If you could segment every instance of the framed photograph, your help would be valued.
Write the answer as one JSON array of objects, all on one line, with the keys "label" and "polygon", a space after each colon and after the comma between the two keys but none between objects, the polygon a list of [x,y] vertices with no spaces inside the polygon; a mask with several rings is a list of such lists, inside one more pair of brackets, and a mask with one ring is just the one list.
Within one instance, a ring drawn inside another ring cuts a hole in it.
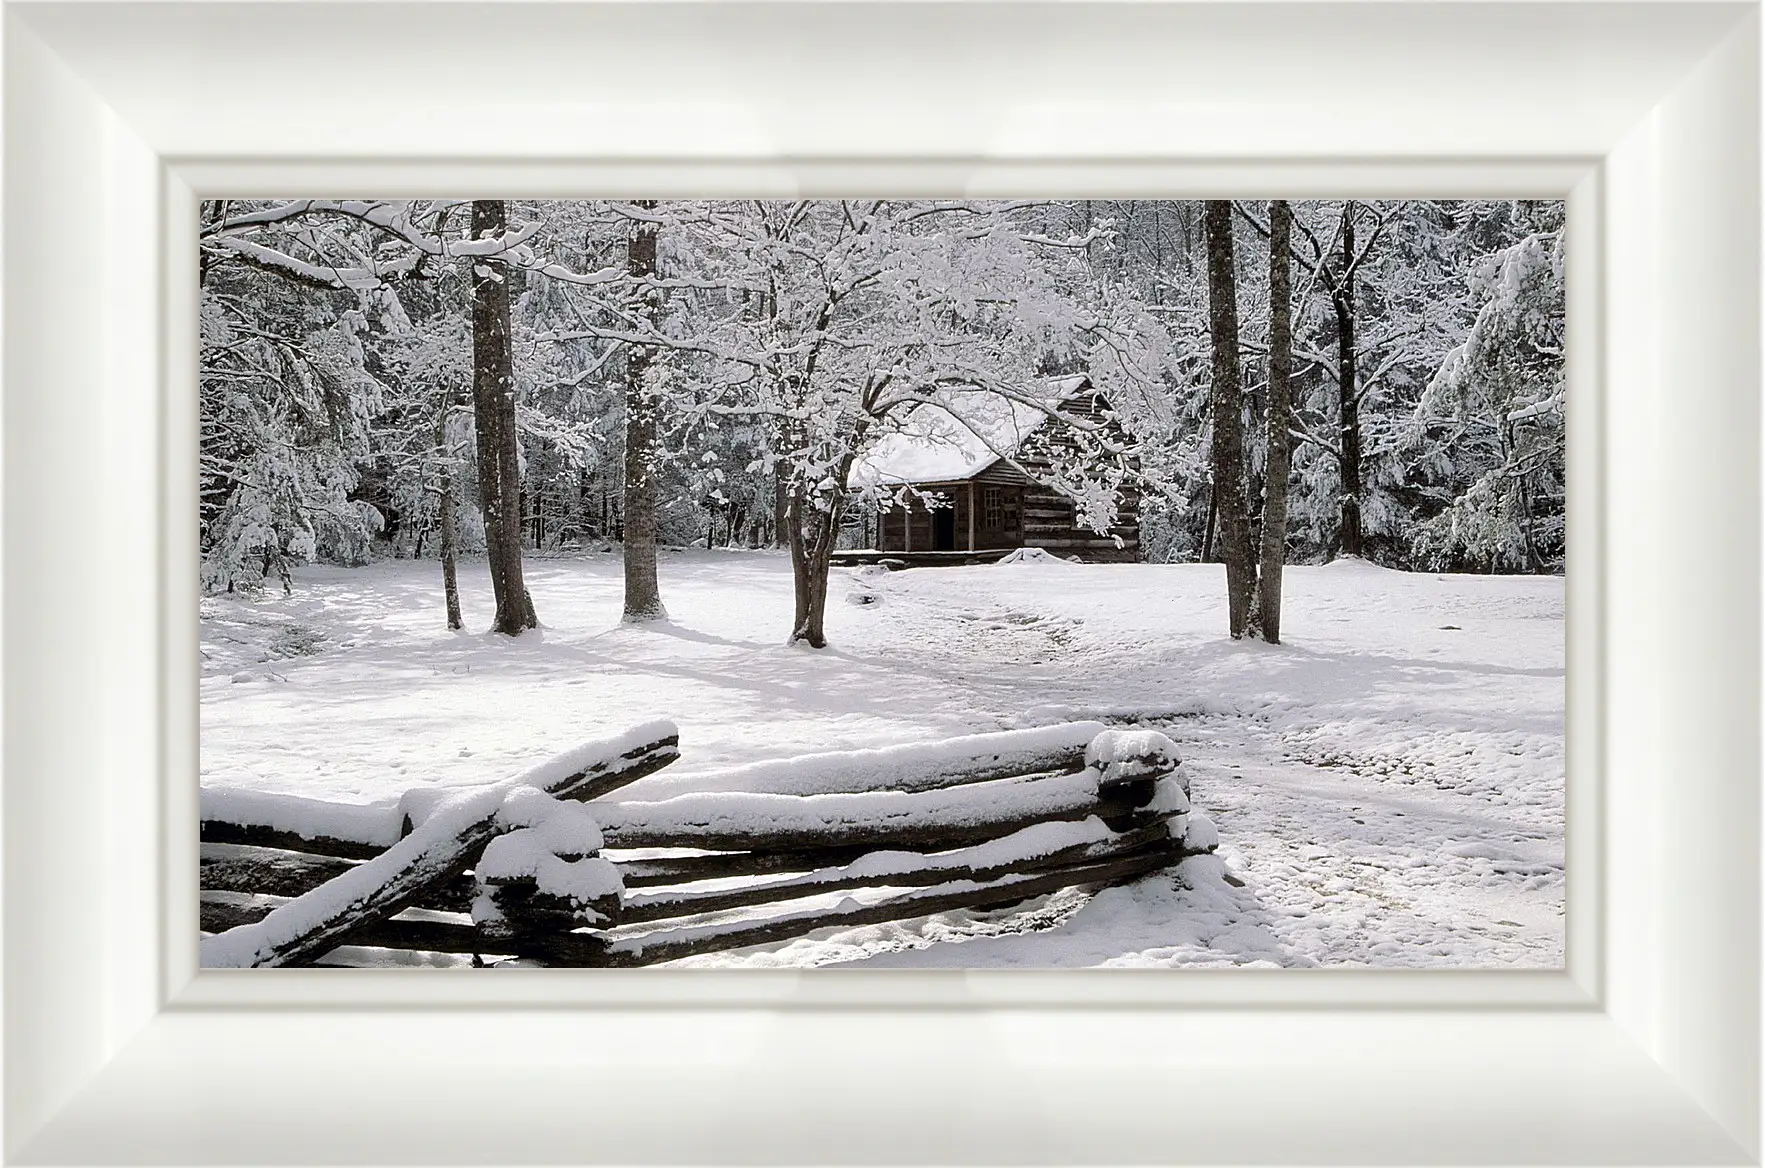
[{"label": "framed photograph", "polygon": [[[1753,4],[1534,5],[406,5],[8,4],[5,29],[6,1155],[22,1161],[445,1162],[564,1160],[1759,1161],[1759,13]],[[1273,492],[1237,490],[1266,466],[1261,429],[1292,376],[1289,611],[1353,626],[1302,647],[1350,731],[1254,714],[1256,646],[1193,674],[1188,713],[1074,679],[1054,648],[1117,636],[1124,677],[1157,674],[1144,646],[1226,599]],[[798,733],[757,714],[761,640],[778,609],[777,657],[864,647]],[[1451,835],[1458,892],[1349,872],[1350,832],[1394,861],[1418,832]],[[837,290],[861,236],[870,265],[861,322],[793,321],[792,263]],[[547,743],[488,659],[511,644],[548,656],[545,707],[580,722]],[[851,355],[860,399],[783,400],[802,334]],[[1411,470],[1353,489],[1340,385]],[[1388,791],[1418,782],[1465,793],[1456,827],[1365,827],[1416,810]],[[1467,405],[1453,377],[1500,328],[1501,401]],[[1237,379],[1254,433],[1206,421],[1183,387]],[[898,711],[950,698],[955,667],[991,672],[992,699],[914,722]],[[309,419],[280,422],[251,395],[269,371],[312,394]],[[635,519],[631,450],[651,441],[661,514]],[[1293,760],[1360,781],[1365,809],[1334,785],[1291,799]],[[1444,690],[1513,740],[1472,740],[1437,715]],[[447,737],[451,702],[506,711],[498,733]],[[576,385],[630,385],[616,411],[545,406]],[[886,678],[863,672],[936,642],[948,667]],[[448,632],[440,563],[459,552],[465,630]],[[1298,327],[1281,339],[1276,254],[1291,254]],[[1209,699],[1243,722],[1229,742],[1196,730]],[[1450,312],[1428,305],[1427,264],[1459,278]],[[573,670],[628,681],[572,706]],[[631,573],[647,526],[660,607]],[[943,914],[936,930],[902,928],[899,897]],[[521,413],[500,432],[494,384],[517,384]],[[1242,359],[1200,369],[1234,335]]]},{"label": "framed photograph", "polygon": [[1564,957],[1565,201],[1556,199],[1117,200],[1059,199],[230,200],[199,210],[202,967],[931,968],[1562,968]]}]

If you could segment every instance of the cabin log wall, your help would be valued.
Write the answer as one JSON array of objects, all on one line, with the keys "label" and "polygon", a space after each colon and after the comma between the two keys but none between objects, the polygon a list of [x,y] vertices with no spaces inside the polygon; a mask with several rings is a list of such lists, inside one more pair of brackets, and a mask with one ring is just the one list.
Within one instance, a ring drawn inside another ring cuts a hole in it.
[{"label": "cabin log wall", "polygon": [[[1053,478],[1051,452],[1072,453],[1078,449],[1070,434],[1060,427],[1050,426],[1035,432],[1014,457],[999,459],[968,480],[956,483],[922,484],[919,489],[954,499],[955,539],[945,550],[972,550],[968,539],[973,518],[973,550],[1032,547],[1088,562],[1138,562],[1140,558],[1140,493],[1130,484],[1121,488],[1115,524],[1104,534],[1079,524],[1075,502],[1046,484]],[[907,512],[898,506],[884,513],[878,528],[879,552],[925,552],[941,550],[936,542],[933,515],[922,500],[913,499]],[[1069,415],[1105,426],[1112,424],[1100,395],[1093,393],[1076,396],[1061,407]],[[1000,488],[1008,518],[1001,527],[988,528],[979,514],[970,517],[971,506],[979,510],[985,489]]]}]

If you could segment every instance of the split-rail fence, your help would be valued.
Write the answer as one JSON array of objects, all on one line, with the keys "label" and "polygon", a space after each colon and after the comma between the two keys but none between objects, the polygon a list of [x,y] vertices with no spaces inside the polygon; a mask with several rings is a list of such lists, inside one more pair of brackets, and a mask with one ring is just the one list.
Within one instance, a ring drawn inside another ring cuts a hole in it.
[{"label": "split-rail fence", "polygon": [[803,936],[815,930],[1006,906],[1072,886],[1093,889],[1135,880],[1213,846],[1211,830],[1190,831],[1191,814],[1174,747],[1163,734],[1080,723],[878,750],[817,754],[724,772],[729,789],[698,790],[647,802],[613,797],[679,758],[676,727],[660,721],[577,749],[500,784],[461,791],[413,791],[395,807],[354,808],[205,790],[201,840],[202,962],[207,967],[385,964],[387,949],[470,955],[474,965],[639,966]]}]

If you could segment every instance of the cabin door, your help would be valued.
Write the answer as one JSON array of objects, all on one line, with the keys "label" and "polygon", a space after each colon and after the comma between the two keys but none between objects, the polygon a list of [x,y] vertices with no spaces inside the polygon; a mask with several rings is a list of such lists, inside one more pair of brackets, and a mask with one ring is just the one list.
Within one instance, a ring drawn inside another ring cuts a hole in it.
[{"label": "cabin door", "polygon": [[940,505],[931,512],[933,532],[933,551],[956,551],[955,534],[956,530],[954,501],[949,495],[939,495]]}]

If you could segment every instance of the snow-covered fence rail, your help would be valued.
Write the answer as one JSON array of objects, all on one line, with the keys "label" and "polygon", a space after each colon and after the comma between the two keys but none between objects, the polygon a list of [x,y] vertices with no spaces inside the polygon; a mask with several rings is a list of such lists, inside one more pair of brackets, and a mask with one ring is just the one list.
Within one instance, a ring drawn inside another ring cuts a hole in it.
[{"label": "snow-covered fence rail", "polygon": [[[953,739],[876,748],[814,753],[743,765],[673,782],[679,793],[706,791],[786,795],[852,794],[875,791],[916,792],[1005,777],[1081,771],[1088,747],[1108,727],[1097,721],[1077,721],[1030,729],[967,735]],[[671,783],[666,776],[650,786],[665,787]]]},{"label": "snow-covered fence rail", "polygon": [[[951,766],[940,788],[798,795],[752,792],[690,794],[659,802],[589,805],[609,846],[719,848],[708,854],[630,861],[619,865],[627,890],[617,922],[600,932],[607,945],[604,965],[639,965],[795,937],[820,928],[855,926],[952,910],[1003,906],[1068,887],[1109,885],[1144,876],[1214,844],[1205,826],[1191,839],[1190,810],[1173,743],[1157,732],[1109,730],[1093,723],[1058,730],[1082,736],[1083,748],[1060,759],[1069,772],[999,777],[997,772]],[[952,740],[943,751],[963,750],[963,740]]]},{"label": "snow-covered fence rail", "polygon": [[[661,723],[572,753],[507,782],[440,801],[430,792],[370,811],[252,806],[248,800],[205,799],[205,811],[228,811],[256,822],[204,821],[202,921],[205,965],[307,963],[343,944],[522,958],[563,965],[638,965],[790,938],[824,927],[860,925],[964,908],[997,907],[1072,886],[1102,886],[1137,878],[1214,845],[1210,827],[1191,815],[1173,744],[1161,734],[1078,724],[881,749],[804,756],[694,778],[715,789],[644,802],[607,800],[613,789],[675,758],[673,727]],[[368,861],[334,854],[337,842],[364,847],[402,830],[405,836]],[[239,840],[252,827],[303,841],[299,851]],[[638,847],[686,853],[638,858],[619,854]]]},{"label": "snow-covered fence rail", "polygon": [[742,850],[759,852],[828,847],[940,850],[973,844],[1052,820],[1069,820],[1099,813],[1108,802],[1123,803],[1118,810],[1129,811],[1132,806],[1105,794],[1093,772],[1083,771],[1071,775],[1002,779],[922,793],[876,792],[807,796],[712,793],[684,796],[657,803],[593,804],[593,809],[611,847],[622,848],[690,847],[724,851]]},{"label": "snow-covered fence rail", "polygon": [[401,840],[378,855],[330,879],[312,891],[275,906],[263,919],[204,938],[201,955],[203,966],[255,966],[296,964],[311,960],[343,943],[361,943],[363,933],[414,906],[423,895],[478,864],[488,844],[508,828],[503,817],[505,803],[519,803],[510,797],[529,790],[542,797],[571,798],[604,793],[666,765],[678,757],[678,732],[671,722],[655,722],[605,741],[586,744],[512,779],[445,802]]}]

